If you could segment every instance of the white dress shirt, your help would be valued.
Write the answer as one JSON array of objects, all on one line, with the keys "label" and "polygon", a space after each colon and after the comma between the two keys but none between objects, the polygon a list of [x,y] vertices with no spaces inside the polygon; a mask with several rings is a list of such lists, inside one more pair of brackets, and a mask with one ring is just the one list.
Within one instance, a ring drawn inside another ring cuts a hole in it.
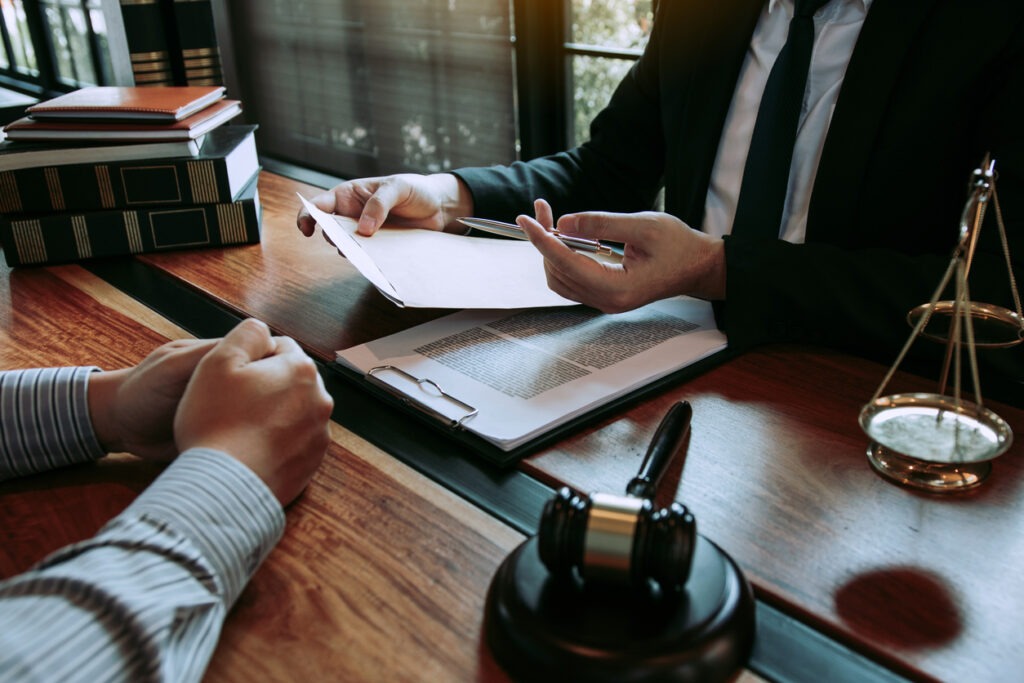
[{"label": "white dress shirt", "polygon": [[[809,201],[826,134],[849,61],[872,0],[831,0],[814,15],[815,39],[788,183],[787,197],[783,212],[781,239],[798,244],[804,241]],[[794,8],[794,0],[769,0],[759,19],[740,73],[735,92],[725,123],[710,181],[703,230],[718,237],[730,233],[734,221],[743,172],[761,98],[771,69],[786,40]]]}]

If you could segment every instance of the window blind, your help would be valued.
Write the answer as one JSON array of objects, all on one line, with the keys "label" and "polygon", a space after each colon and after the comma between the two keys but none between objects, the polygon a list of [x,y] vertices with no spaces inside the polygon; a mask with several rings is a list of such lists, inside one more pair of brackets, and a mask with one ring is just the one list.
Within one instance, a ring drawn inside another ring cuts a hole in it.
[{"label": "window blind", "polygon": [[230,6],[232,35],[239,67],[237,76],[247,120],[258,124],[260,153],[342,177],[357,177],[398,172],[438,172],[461,166],[509,162],[516,157],[516,136],[510,8],[508,0],[233,0]]}]

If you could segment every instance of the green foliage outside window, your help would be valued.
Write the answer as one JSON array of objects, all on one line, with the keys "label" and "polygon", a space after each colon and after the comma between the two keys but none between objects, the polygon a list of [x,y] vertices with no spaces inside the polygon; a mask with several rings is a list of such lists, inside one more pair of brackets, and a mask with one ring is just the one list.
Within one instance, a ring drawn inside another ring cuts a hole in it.
[{"label": "green foliage outside window", "polygon": [[607,103],[615,87],[622,79],[646,44],[653,20],[652,0],[572,0],[570,43],[589,48],[604,48],[616,51],[617,57],[602,57],[587,55],[573,55],[571,72],[573,96],[572,139],[578,144],[586,140],[590,121]]}]

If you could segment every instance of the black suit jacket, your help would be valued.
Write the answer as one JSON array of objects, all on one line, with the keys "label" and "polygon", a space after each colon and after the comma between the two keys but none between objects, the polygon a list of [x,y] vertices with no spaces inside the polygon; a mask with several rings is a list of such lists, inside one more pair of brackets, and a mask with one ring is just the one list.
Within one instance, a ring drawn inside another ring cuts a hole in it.
[{"label": "black suit jacket", "polygon": [[[928,301],[941,279],[955,245],[971,173],[988,151],[996,161],[998,194],[1005,215],[1017,282],[1024,280],[1024,4],[1020,0],[874,0],[855,47],[830,124],[812,194],[804,245],[726,237],[727,300],[717,313],[733,348],[780,341],[822,343],[890,362],[911,333],[905,316],[910,309]],[[557,215],[584,210],[633,211],[650,209],[659,188],[665,186],[665,210],[693,226],[701,226],[709,179],[729,105],[764,0],[661,0],[648,48],[591,126],[591,139],[580,147],[558,155],[506,166],[456,171],[472,191],[477,215],[507,220],[528,211],[535,196],[549,199]],[[971,271],[972,299],[1014,308],[994,215],[988,217]],[[980,353],[991,378],[1024,395],[1024,348]],[[941,357],[939,345],[922,340],[915,343],[915,355],[932,363]]]}]

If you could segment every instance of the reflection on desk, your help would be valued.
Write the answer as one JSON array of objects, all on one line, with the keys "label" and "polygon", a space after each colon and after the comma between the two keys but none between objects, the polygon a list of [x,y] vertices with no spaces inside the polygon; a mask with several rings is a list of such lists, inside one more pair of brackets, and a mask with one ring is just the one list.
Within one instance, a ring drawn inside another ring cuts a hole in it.
[{"label": "reflection on desk", "polygon": [[[662,505],[675,496],[696,514],[700,531],[736,559],[751,580],[760,599],[909,678],[1011,680],[1024,666],[1016,615],[1006,606],[1024,604],[1024,458],[1020,439],[994,463],[992,477],[972,494],[936,497],[909,492],[875,476],[866,462],[867,440],[856,421],[861,405],[872,395],[886,368],[876,363],[821,349],[771,347],[741,356],[587,428],[522,461],[519,470],[549,485],[569,484],[583,491],[618,491],[635,470],[656,424],[672,402],[685,398],[694,410],[685,469],[670,471],[662,484]],[[386,671],[390,677],[465,679],[502,675],[476,650],[484,591],[492,571],[521,536],[356,437],[332,447],[331,460],[290,515],[288,533],[232,614],[210,675],[216,679],[259,673],[266,678],[336,671],[334,678],[363,678]],[[264,205],[263,243],[254,246],[204,252],[149,254],[135,259],[147,270],[237,316],[252,315],[295,339],[320,360],[330,363],[335,352],[440,316],[444,311],[399,309],[385,299],[321,238],[306,239],[294,228],[298,191],[310,197],[317,189],[264,172],[260,189]],[[83,322],[77,331],[106,340],[90,344],[90,353],[124,342],[123,362],[139,358],[150,345],[134,338],[140,323],[110,317],[120,336]],[[46,290],[58,276],[48,270],[8,274],[11,308],[27,306],[25,291]],[[62,339],[44,323],[16,317],[3,330],[18,345],[38,326]],[[374,424],[346,424],[341,424],[387,447],[405,434],[374,433]],[[1018,434],[1024,433],[1024,410],[992,404]],[[915,386],[917,379],[901,373],[894,379],[893,392]],[[131,481],[125,479],[121,501],[131,497]],[[383,638],[403,648],[379,647]],[[30,353],[12,357],[20,365]]]},{"label": "reflection on desk", "polygon": [[[205,681],[291,680],[505,680],[478,642],[486,588],[494,569],[524,537],[334,423],[330,450],[309,488],[287,512],[287,530],[281,542],[254,577],[231,612]],[[77,266],[0,272],[0,369],[45,365],[94,364],[111,369],[137,363],[152,347],[187,334]],[[125,507],[161,471],[159,466],[125,455],[115,455],[91,464],[0,483],[0,578],[23,571],[55,549],[90,536]]]}]

